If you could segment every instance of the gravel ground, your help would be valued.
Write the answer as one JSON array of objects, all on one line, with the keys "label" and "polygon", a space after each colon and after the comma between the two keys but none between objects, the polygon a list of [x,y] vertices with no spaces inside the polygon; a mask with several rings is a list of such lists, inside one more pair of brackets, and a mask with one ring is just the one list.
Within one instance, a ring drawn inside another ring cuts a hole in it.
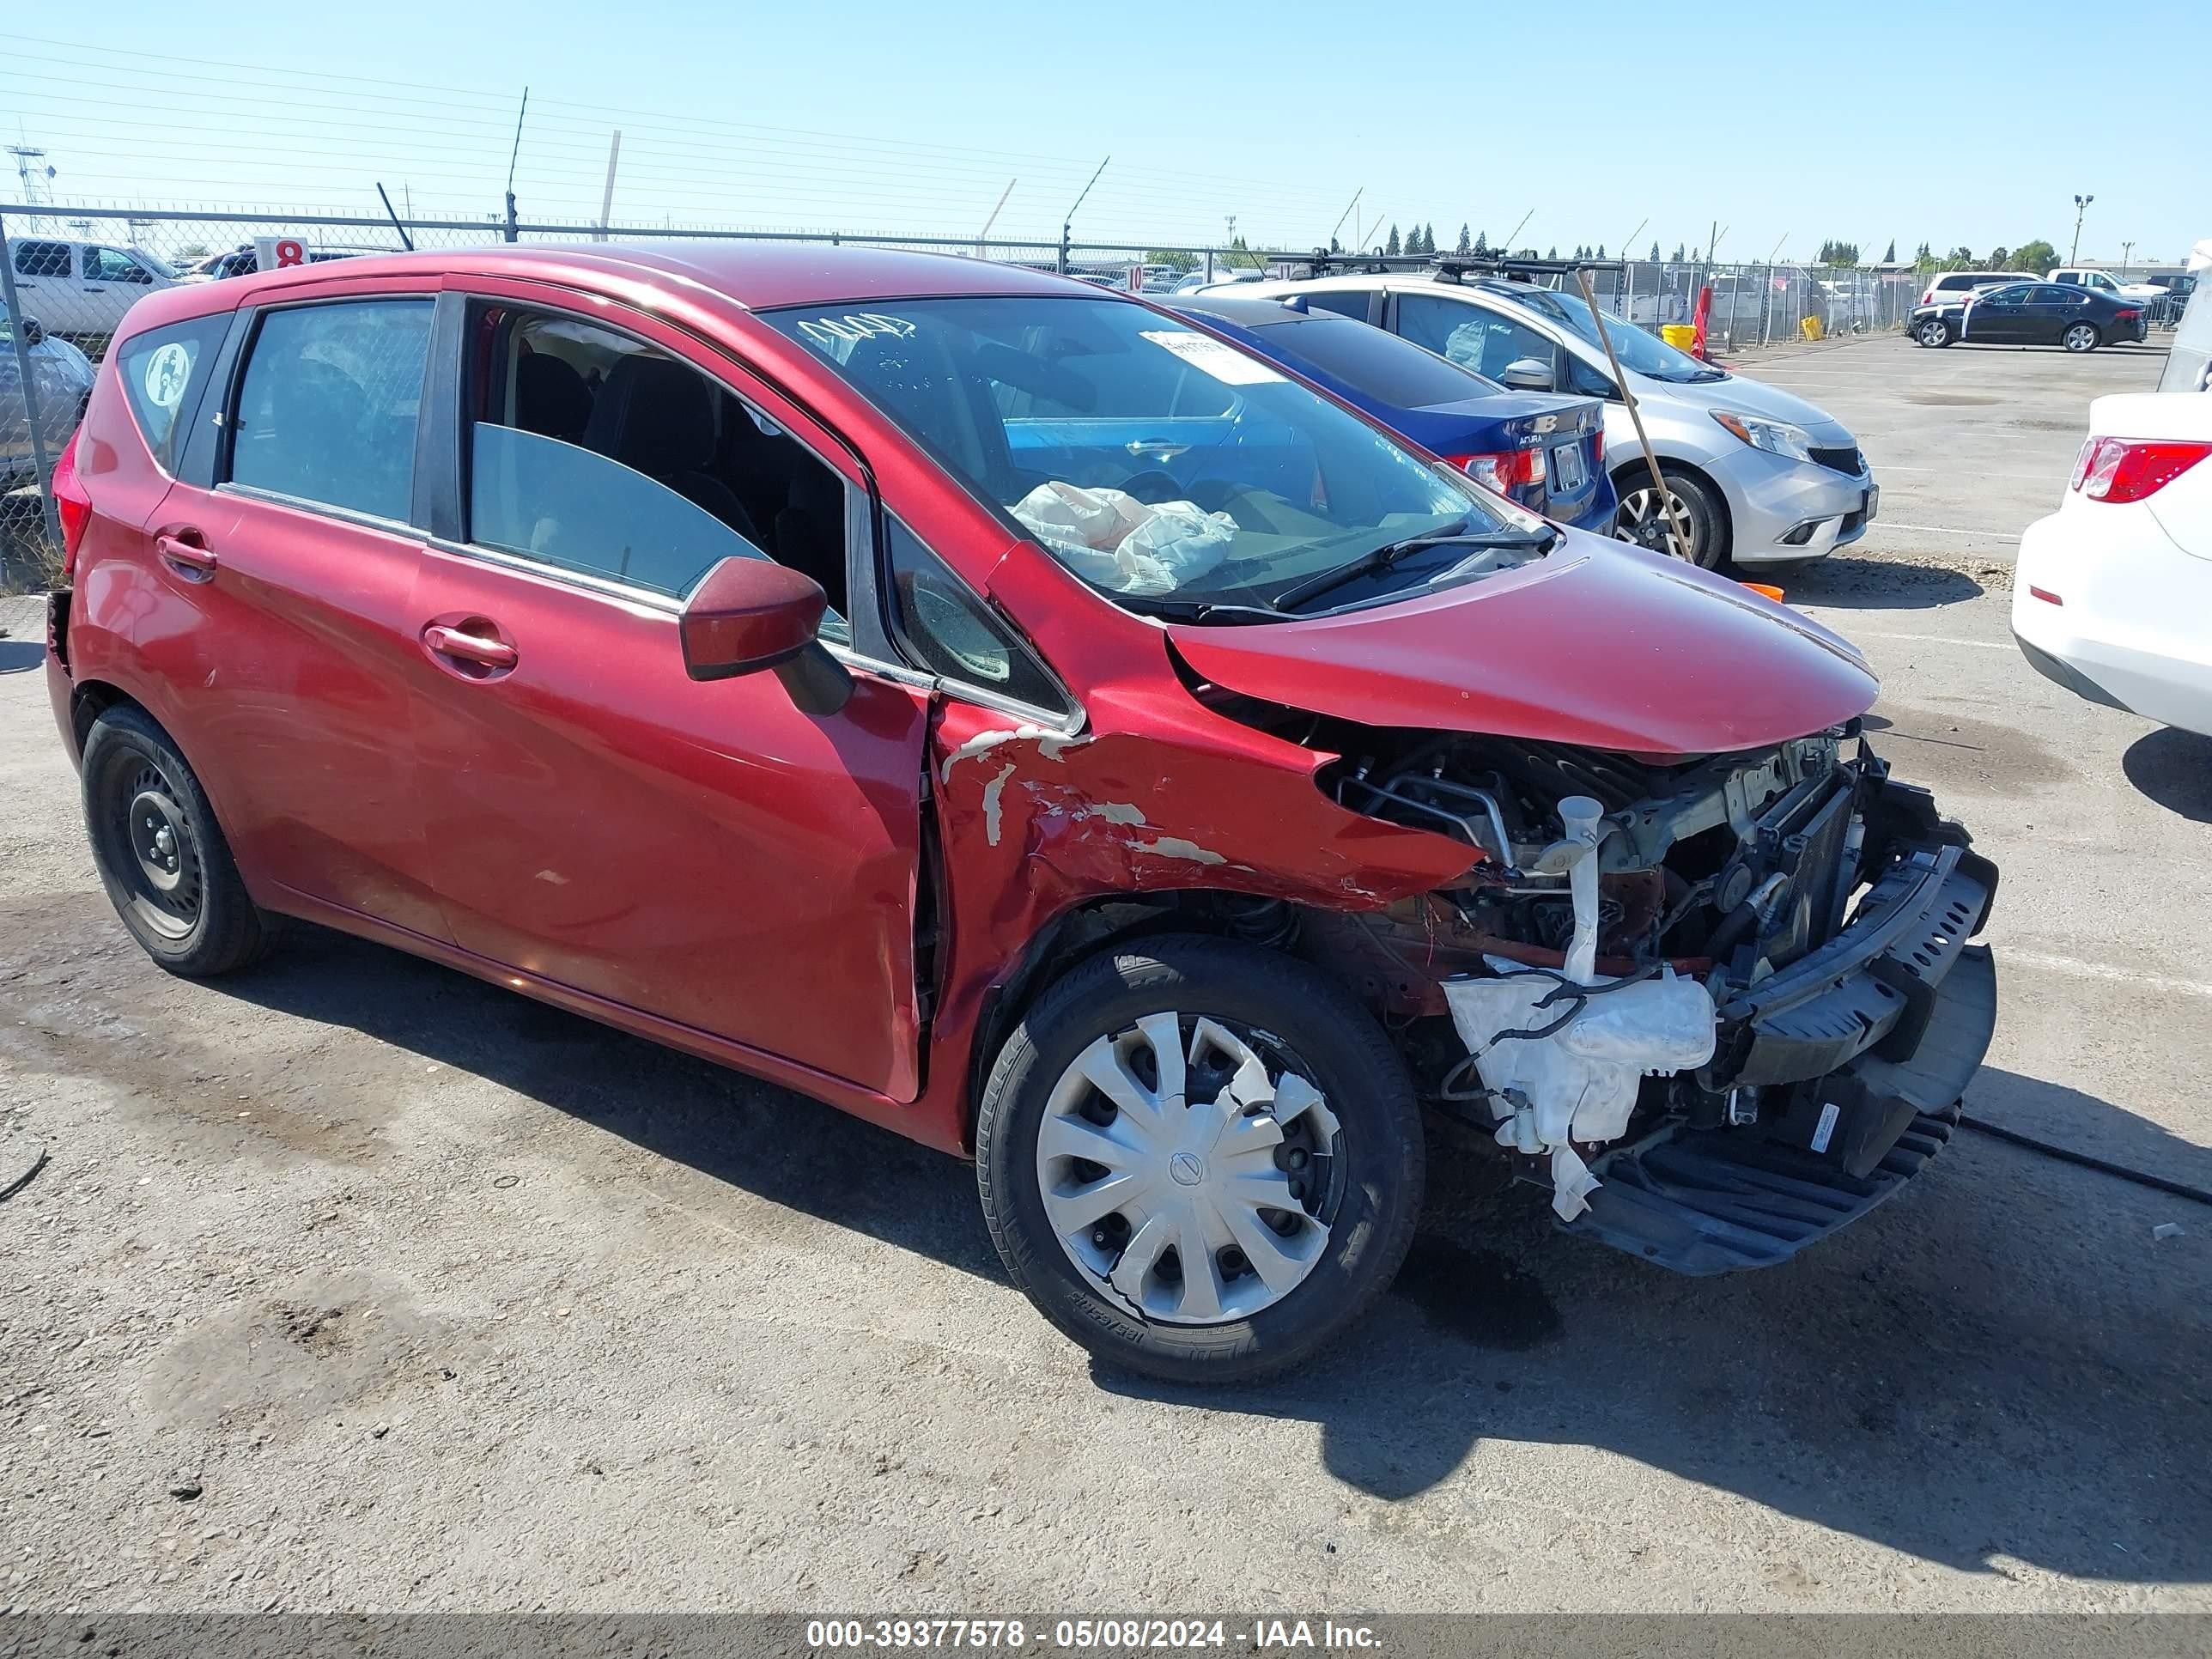
[{"label": "gravel ground", "polygon": [[[98,890],[38,669],[34,616],[0,605],[0,1189],[46,1155],[0,1212],[0,1606],[37,1608],[1065,1608],[2212,1610],[2212,1210],[1967,1133],[1892,1205],[1782,1269],[1686,1281],[1550,1231],[1540,1194],[1500,1188],[1449,1141],[1436,1147],[1431,1212],[1399,1291],[1341,1352],[1273,1386],[1191,1395],[1100,1371],[1034,1316],[995,1267],[966,1170],[816,1105],[386,951],[307,928],[257,970],[204,986],[165,978],[128,941]],[[1879,739],[1904,775],[1932,783],[2005,867],[1996,923],[2003,1012],[1972,1110],[2107,1158],[2212,1187],[2211,745],[2070,700],[2018,660],[2003,622],[2011,539],[2057,495],[2093,393],[2151,383],[2150,355],[1917,350],[1885,339],[1763,357],[1759,372],[1820,400],[1859,431],[1885,487],[1884,519],[1863,545],[1792,584],[1792,598],[1862,640],[1885,678]]]}]

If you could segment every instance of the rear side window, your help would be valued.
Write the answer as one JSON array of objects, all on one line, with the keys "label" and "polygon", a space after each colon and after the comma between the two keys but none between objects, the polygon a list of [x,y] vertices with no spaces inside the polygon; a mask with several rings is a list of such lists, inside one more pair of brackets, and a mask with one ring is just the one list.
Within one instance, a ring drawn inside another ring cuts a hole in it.
[{"label": "rear side window", "polygon": [[184,447],[186,423],[198,403],[214,358],[232,318],[227,312],[142,334],[125,342],[117,351],[118,374],[146,446],[164,471],[174,471],[175,459]]},{"label": "rear side window", "polygon": [[428,300],[346,301],[271,312],[264,318],[248,356],[233,436],[231,481],[273,493],[405,523],[410,513],[414,453],[433,307]]},{"label": "rear side window", "polygon": [[1301,296],[1309,308],[1330,312],[1362,322],[1370,321],[1373,315],[1372,301],[1375,296],[1367,290],[1321,290],[1307,292]]},{"label": "rear side window", "polygon": [[1279,351],[1294,363],[1305,362],[1378,401],[1397,408],[1420,408],[1486,396],[1501,391],[1503,387],[1414,343],[1364,323],[1325,318],[1309,321],[1270,324],[1255,331],[1265,347]]},{"label": "rear side window", "polygon": [[40,241],[22,241],[13,244],[15,269],[17,275],[28,277],[65,278],[72,275],[70,245],[66,243]]}]

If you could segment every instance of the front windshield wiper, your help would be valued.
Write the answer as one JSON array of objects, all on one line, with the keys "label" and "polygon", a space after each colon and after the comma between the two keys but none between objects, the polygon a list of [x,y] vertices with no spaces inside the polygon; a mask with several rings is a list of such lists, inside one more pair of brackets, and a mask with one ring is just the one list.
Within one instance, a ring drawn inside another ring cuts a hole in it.
[{"label": "front windshield wiper", "polygon": [[1233,623],[1271,622],[1289,619],[1288,613],[1270,606],[1156,595],[1121,593],[1114,596],[1126,608],[1172,620],[1196,623],[1220,622]]},{"label": "front windshield wiper", "polygon": [[1405,555],[1431,547],[1448,545],[1505,550],[1547,550],[1558,539],[1558,532],[1546,528],[1528,532],[1511,531],[1429,534],[1386,544],[1344,564],[1299,581],[1274,596],[1273,603],[1279,611],[1291,611],[1304,602],[1364,575],[1387,569]]}]

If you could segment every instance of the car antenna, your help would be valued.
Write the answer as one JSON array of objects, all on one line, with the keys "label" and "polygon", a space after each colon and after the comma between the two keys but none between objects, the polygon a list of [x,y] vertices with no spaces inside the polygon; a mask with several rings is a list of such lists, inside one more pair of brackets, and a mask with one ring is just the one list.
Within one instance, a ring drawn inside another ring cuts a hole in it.
[{"label": "car antenna", "polygon": [[1583,299],[1590,313],[1615,382],[1620,391],[1653,480],[1654,487],[1667,516],[1667,524],[1675,557],[1688,562],[1687,538],[1680,525],[1680,512],[1671,490],[1667,487],[1656,454],[1650,442],[1635,395],[1623,374],[1586,267],[1578,265],[1574,272]]},{"label": "car antenna", "polygon": [[387,214],[392,222],[405,251],[414,252],[414,246],[403,222],[393,209],[384,186],[380,180],[376,186]]}]

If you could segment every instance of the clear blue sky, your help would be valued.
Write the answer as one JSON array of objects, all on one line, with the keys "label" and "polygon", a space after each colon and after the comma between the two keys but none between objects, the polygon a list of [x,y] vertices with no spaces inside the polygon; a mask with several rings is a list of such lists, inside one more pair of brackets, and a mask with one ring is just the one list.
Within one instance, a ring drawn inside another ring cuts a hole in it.
[{"label": "clear blue sky", "polygon": [[2212,58],[2212,7],[2117,9],[2066,0],[1981,4],[1544,5],[1279,3],[1194,4],[736,5],[550,0],[526,8],[405,0],[320,6],[238,0],[217,11],[133,0],[94,6],[29,11],[0,62],[0,135],[48,150],[56,200],[374,210],[377,179],[422,212],[483,216],[498,207],[520,88],[532,88],[515,181],[526,219],[595,219],[612,130],[623,130],[616,220],[973,235],[1017,179],[994,234],[1048,240],[1099,158],[1113,158],[1076,222],[1078,240],[1220,240],[1229,214],[1253,245],[1310,246],[1328,236],[1358,190],[1362,223],[1431,222],[1447,246],[1465,222],[1498,240],[1534,209],[1517,245],[1620,244],[1636,226],[1635,251],[1702,243],[1719,221],[1722,258],[1809,258],[1823,239],[1974,249],[2045,237],[2068,251],[2075,191],[2092,191],[2082,256],[2175,258],[2212,228],[2212,168],[2203,161],[2203,64]]}]

